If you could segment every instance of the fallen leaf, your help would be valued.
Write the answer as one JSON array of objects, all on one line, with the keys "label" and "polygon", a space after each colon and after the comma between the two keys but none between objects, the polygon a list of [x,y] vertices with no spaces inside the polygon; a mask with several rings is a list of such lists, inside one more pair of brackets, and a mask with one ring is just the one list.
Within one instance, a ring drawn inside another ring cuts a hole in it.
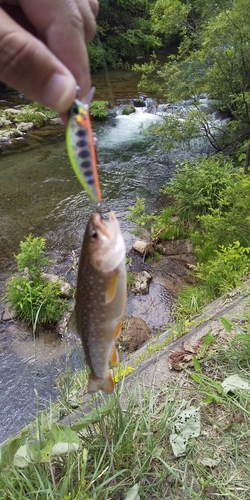
[{"label": "fallen leaf", "polygon": [[131,488],[130,488],[125,498],[125,500],[140,500],[140,497],[138,492],[139,490],[139,486],[140,485],[136,484]]},{"label": "fallen leaf", "polygon": [[205,458],[201,459],[199,463],[201,463],[203,466],[212,468],[218,466],[221,461],[221,458],[219,457],[216,459],[212,459],[208,457],[203,457]]},{"label": "fallen leaf", "polygon": [[184,351],[195,354],[199,354],[201,350],[202,346],[200,343],[199,345],[199,343],[193,346],[188,343],[189,342],[183,341],[182,346],[183,344]]},{"label": "fallen leaf", "polygon": [[250,391],[250,386],[249,382],[241,378],[237,373],[226,378],[221,384],[223,388],[226,393],[230,392],[234,392],[240,389],[243,390]]},{"label": "fallen leaf", "polygon": [[200,407],[189,406],[189,408],[183,411],[177,416],[175,421],[172,427],[172,431],[170,437],[170,442],[174,454],[177,458],[185,453],[189,438],[194,437],[198,437],[200,434]]},{"label": "fallen leaf", "polygon": [[175,351],[169,355],[168,361],[169,367],[170,369],[174,369],[179,371],[190,364],[192,364],[192,360],[193,356],[192,354],[188,354],[182,351]]}]

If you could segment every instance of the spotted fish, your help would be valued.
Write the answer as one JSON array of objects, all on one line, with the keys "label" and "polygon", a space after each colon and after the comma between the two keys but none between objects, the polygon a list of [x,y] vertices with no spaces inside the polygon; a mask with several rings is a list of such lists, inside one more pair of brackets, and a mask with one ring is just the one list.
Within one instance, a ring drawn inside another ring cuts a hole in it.
[{"label": "spotted fish", "polygon": [[125,256],[125,245],[116,215],[112,210],[109,215],[109,220],[104,220],[99,212],[91,215],[85,232],[79,264],[77,281],[75,309],[70,317],[68,328],[81,337],[86,362],[90,370],[90,375],[88,387],[88,393],[94,393],[100,389],[107,393],[112,393],[114,388],[114,381],[108,368],[109,360],[115,366],[118,361],[118,355],[115,345],[116,339],[120,332],[126,301],[126,279]]},{"label": "spotted fish", "polygon": [[93,199],[98,203],[102,200],[98,176],[95,140],[92,130],[89,114],[89,105],[92,99],[95,90],[93,87],[92,89],[83,102],[75,99],[69,111],[69,118],[66,130],[66,144],[70,161],[73,169],[78,179],[84,188]]}]

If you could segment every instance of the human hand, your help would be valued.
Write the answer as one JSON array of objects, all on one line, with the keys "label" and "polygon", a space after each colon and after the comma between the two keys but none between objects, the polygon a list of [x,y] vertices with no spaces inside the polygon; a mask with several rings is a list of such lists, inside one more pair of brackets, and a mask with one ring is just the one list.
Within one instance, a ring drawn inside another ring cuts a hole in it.
[{"label": "human hand", "polygon": [[89,65],[86,44],[93,38],[96,28],[95,18],[98,12],[98,0],[0,0],[0,80],[32,99],[60,113],[64,119],[64,114],[69,108],[76,94],[76,84],[80,87],[81,98],[87,94],[91,86]]}]

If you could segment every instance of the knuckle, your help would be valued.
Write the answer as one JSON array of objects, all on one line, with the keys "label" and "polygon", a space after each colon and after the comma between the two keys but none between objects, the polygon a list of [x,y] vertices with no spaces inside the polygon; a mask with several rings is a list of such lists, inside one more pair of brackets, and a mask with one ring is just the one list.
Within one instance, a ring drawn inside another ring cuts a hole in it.
[{"label": "knuckle", "polygon": [[1,56],[0,61],[0,75],[3,80],[7,81],[11,81],[15,80],[15,72],[24,68],[26,58],[25,56],[28,50],[27,42],[26,44],[16,33],[12,32],[10,33],[4,33],[0,38],[0,52]]}]

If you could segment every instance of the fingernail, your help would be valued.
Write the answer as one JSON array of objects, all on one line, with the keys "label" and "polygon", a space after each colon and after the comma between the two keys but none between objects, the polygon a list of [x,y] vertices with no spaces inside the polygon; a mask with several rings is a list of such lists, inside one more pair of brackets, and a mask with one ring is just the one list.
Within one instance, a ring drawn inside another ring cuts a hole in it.
[{"label": "fingernail", "polygon": [[54,73],[50,79],[43,93],[43,102],[45,106],[50,108],[60,113],[66,112],[69,108],[73,101],[75,97],[76,89],[76,82],[73,76],[69,72],[67,76],[60,74]]}]

